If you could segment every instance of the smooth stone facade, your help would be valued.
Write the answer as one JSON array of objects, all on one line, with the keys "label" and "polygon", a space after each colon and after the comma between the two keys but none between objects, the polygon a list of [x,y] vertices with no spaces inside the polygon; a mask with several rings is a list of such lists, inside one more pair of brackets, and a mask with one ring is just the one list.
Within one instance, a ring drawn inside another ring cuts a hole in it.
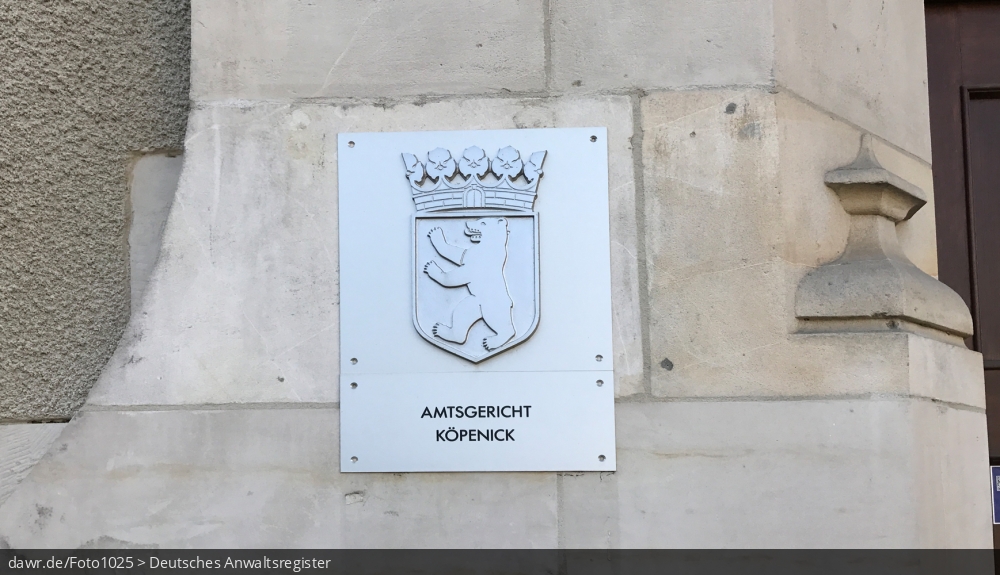
[{"label": "smooth stone facade", "polygon": [[[989,518],[989,500],[969,506],[963,493],[984,487],[980,466],[944,454],[928,457],[928,446],[946,445],[982,427],[983,414],[915,399],[622,403],[617,406],[618,468],[616,473],[340,474],[336,409],[253,409],[210,411],[83,412],[67,429],[52,454],[36,467],[0,513],[0,542],[13,548],[101,546],[369,548],[374,547],[459,548],[764,547],[780,542],[783,547],[976,547],[990,545],[988,529],[970,539],[968,527]],[[985,435],[968,448],[985,454]]]},{"label": "smooth stone facade", "polygon": [[[906,1],[868,4],[838,0],[602,4],[585,0],[473,2],[198,2],[193,5],[192,100],[183,171],[151,278],[124,338],[87,402],[47,455],[0,508],[0,546],[481,547],[989,547],[990,533],[982,357],[934,329],[848,319],[828,333],[811,333],[795,313],[795,290],[809,271],[838,259],[847,246],[850,218],[824,174],[855,159],[864,132],[882,166],[925,190],[930,204],[896,229],[902,254],[932,277],[937,265],[923,61],[922,4]],[[341,132],[592,126],[608,127],[618,472],[610,473],[339,474],[338,470],[338,300],[336,135]]]},{"label": "smooth stone facade", "polygon": [[62,423],[45,423],[43,424],[10,424],[0,426],[0,505],[12,493],[20,482],[45,454],[66,425]]},{"label": "smooth stone facade", "polygon": [[362,0],[331,0],[311,3],[292,0],[217,0],[192,2],[192,35],[192,99],[201,100],[234,98],[249,99],[273,99],[335,97],[390,97],[471,93],[534,92],[545,89],[545,61],[543,0],[501,0],[377,2]]},{"label": "smooth stone facade", "polygon": [[639,316],[633,160],[630,148],[632,110],[629,98],[617,97],[540,100],[486,100],[398,106],[391,108],[269,104],[201,107],[192,114],[185,168],[164,235],[161,253],[151,284],[116,353],[90,396],[93,405],[226,404],[248,402],[337,402],[338,396],[337,162],[334,134],[343,131],[399,130],[608,125],[612,182],[612,260],[615,361],[619,396],[642,392],[643,366]]}]

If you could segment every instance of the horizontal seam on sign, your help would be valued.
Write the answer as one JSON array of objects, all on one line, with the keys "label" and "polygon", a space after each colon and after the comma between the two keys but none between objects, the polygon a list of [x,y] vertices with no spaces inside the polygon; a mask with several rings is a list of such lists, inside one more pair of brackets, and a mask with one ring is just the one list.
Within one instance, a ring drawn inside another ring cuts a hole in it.
[{"label": "horizontal seam on sign", "polygon": [[985,408],[966,404],[911,394],[896,394],[870,393],[865,394],[778,396],[712,396],[690,397],[661,397],[638,394],[615,398],[616,404],[667,403],[684,403],[737,402],[750,403],[826,401],[883,401],[920,400],[961,410],[985,413]]},{"label": "horizontal seam on sign", "polygon": [[118,412],[133,411],[229,411],[250,410],[287,410],[340,409],[340,402],[277,402],[273,403],[238,403],[216,404],[148,404],[126,405],[97,405],[89,404],[81,408],[80,412],[103,412],[114,411]]}]

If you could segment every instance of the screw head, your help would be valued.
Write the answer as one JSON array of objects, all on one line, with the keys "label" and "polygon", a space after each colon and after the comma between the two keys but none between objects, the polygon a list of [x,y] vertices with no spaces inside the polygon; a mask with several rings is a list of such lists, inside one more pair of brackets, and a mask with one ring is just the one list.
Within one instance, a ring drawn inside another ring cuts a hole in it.
[{"label": "screw head", "polygon": [[355,146],[355,142],[353,141],[349,141],[348,143],[348,147],[351,148],[353,148]]},{"label": "screw head", "polygon": [[358,363],[358,359],[356,358],[351,358],[350,361],[351,364],[353,365]]},{"label": "screw head", "polygon": [[592,142],[596,142],[597,141],[597,137],[596,135],[592,135],[590,138],[591,143]]},{"label": "screw head", "polygon": [[601,355],[596,355],[595,358],[596,361],[600,362],[603,360],[603,356]]},{"label": "screw head", "polygon": [[358,386],[359,385],[355,382],[352,382],[350,385],[351,389],[356,389]]},{"label": "screw head", "polygon": [[352,456],[350,460],[351,460],[352,463],[356,463],[358,461],[358,457],[354,456]]},{"label": "screw head", "polygon": [[600,462],[604,462],[606,459],[607,458],[603,455],[599,455],[598,458],[598,459]]},{"label": "screw head", "polygon": [[604,382],[603,380],[598,379],[596,382],[597,386],[599,387],[603,386]]}]

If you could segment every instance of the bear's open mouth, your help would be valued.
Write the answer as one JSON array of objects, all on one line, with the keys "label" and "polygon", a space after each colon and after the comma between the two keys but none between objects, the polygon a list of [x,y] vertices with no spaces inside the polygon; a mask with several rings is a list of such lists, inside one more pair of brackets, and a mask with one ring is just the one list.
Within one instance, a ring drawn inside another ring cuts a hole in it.
[{"label": "bear's open mouth", "polygon": [[466,228],[465,234],[469,237],[471,242],[477,243],[481,241],[481,230],[472,227],[468,224],[466,224],[467,230]]}]

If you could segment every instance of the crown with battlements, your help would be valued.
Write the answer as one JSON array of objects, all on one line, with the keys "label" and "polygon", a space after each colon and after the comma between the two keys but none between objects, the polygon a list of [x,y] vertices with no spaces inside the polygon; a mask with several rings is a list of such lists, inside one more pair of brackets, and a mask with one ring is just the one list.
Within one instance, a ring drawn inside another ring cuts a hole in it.
[{"label": "crown with battlements", "polygon": [[483,149],[473,146],[464,150],[462,156],[456,161],[449,150],[437,148],[428,152],[426,163],[422,163],[414,154],[402,153],[406,174],[411,187],[412,197],[418,212],[429,212],[481,208],[515,211],[531,211],[536,195],[546,151],[533,152],[525,163],[519,151],[509,146],[500,149],[491,161]]}]

